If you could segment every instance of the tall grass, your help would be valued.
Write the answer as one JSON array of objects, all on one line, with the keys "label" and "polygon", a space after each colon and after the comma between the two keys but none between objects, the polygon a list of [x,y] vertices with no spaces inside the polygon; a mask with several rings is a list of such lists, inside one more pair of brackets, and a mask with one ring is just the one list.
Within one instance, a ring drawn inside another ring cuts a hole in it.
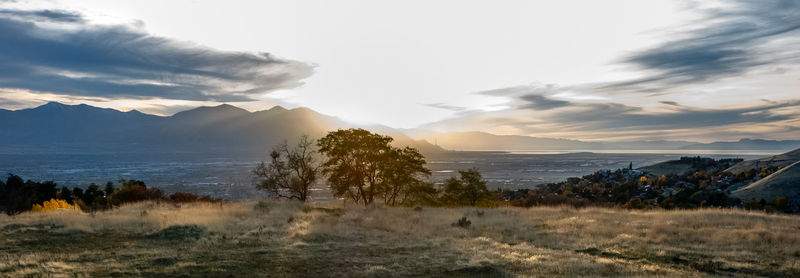
[{"label": "tall grass", "polygon": [[[303,276],[405,276],[409,275],[432,276],[494,275],[573,276],[622,275],[629,276],[702,276],[726,274],[764,276],[796,275],[800,266],[800,216],[775,215],[734,210],[707,209],[684,211],[633,211],[595,208],[579,209],[556,207],[478,209],[474,208],[397,208],[393,207],[345,208],[336,205],[312,206],[294,202],[265,201],[219,204],[197,203],[176,205],[149,202],[126,205],[114,210],[92,214],[70,211],[0,216],[0,231],[6,247],[0,247],[0,275],[38,274],[98,274],[167,275],[181,273],[229,273],[260,276],[298,275]],[[172,226],[197,225],[209,231],[199,239],[165,243],[149,239],[145,236]],[[74,240],[78,243],[55,249],[39,248],[49,240]],[[464,216],[472,225],[462,227],[451,225]],[[153,261],[156,257],[170,260]]]}]

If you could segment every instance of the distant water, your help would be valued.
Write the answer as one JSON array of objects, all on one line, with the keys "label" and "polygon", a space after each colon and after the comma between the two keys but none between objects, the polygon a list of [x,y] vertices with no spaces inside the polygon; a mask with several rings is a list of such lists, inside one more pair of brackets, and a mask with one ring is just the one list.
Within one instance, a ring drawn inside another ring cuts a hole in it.
[{"label": "distant water", "polygon": [[[90,183],[102,184],[108,181],[115,181],[121,178],[143,180],[146,184],[164,189],[168,192],[181,191],[203,194],[230,199],[249,199],[262,198],[264,194],[254,189],[251,171],[261,158],[252,154],[234,155],[184,154],[0,154],[0,173],[14,173],[25,179],[40,180],[53,180],[60,185],[75,186],[85,186]],[[679,153],[675,151],[575,152],[451,152],[427,156],[428,166],[433,172],[432,181],[439,182],[449,177],[458,175],[457,171],[472,168],[479,169],[491,188],[501,187],[509,189],[530,188],[539,184],[560,181],[570,177],[585,175],[601,169],[614,169],[627,167],[631,162],[635,168],[690,155],[698,155],[716,158],[737,158],[752,159],[774,154],[769,151],[746,151],[741,154],[727,151],[699,151],[689,150]],[[312,196],[317,199],[330,198],[330,193],[320,184]]]},{"label": "distant water", "polygon": [[743,155],[763,157],[770,156],[786,152],[787,151],[765,150],[659,150],[655,149],[643,150],[631,150],[609,149],[603,149],[601,150],[574,150],[566,151],[562,150],[554,151],[528,151],[524,150],[514,151],[507,151],[505,152],[516,154],[557,154],[576,153],[587,152],[613,154],[677,154],[687,156],[717,156],[722,155],[739,156]]}]

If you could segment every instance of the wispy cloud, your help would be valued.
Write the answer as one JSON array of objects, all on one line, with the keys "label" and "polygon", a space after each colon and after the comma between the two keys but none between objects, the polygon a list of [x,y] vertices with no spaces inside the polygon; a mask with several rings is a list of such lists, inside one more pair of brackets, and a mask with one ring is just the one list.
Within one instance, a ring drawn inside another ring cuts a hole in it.
[{"label": "wispy cloud", "polygon": [[79,14],[74,12],[59,10],[34,10],[30,11],[18,10],[0,9],[0,16],[14,18],[26,21],[41,21],[64,22],[73,22],[71,23],[85,22],[84,18]]},{"label": "wispy cloud", "polygon": [[518,86],[478,92],[477,94],[501,97],[508,97],[513,100],[511,106],[520,109],[543,110],[549,110],[570,105],[569,101],[555,99],[551,96],[562,92],[566,89],[550,85],[544,85],[542,86],[532,85],[526,86]]},{"label": "wispy cloud", "polygon": [[[796,66],[800,59],[800,2],[775,0],[761,1],[738,0],[712,4],[705,2],[692,3],[688,9],[703,16],[677,29],[669,38],[675,38],[616,60],[625,65],[634,65],[637,78],[626,80],[577,84],[565,87],[555,85],[537,86],[517,86],[479,92],[477,94],[507,98],[508,109],[486,113],[464,113],[461,118],[453,118],[428,125],[429,128],[444,130],[490,130],[494,128],[518,134],[538,136],[590,139],[664,139],[671,138],[700,140],[705,139],[727,140],[745,137],[797,139],[796,130],[800,129],[800,100],[791,90],[796,87]],[[587,96],[602,96],[597,98],[575,98],[576,95]]]},{"label": "wispy cloud", "polygon": [[[114,98],[154,98],[205,101],[252,101],[255,96],[279,89],[298,87],[302,80],[313,73],[313,67],[305,63],[277,58],[268,53],[253,53],[221,51],[202,46],[149,34],[136,26],[120,25],[94,25],[77,13],[51,10],[33,11],[1,10],[0,15],[0,32],[4,41],[0,44],[0,87],[23,89],[69,95]],[[41,24],[53,21],[72,24],[73,28],[54,28]]]},{"label": "wispy cloud", "polygon": [[556,113],[550,117],[553,121],[558,121],[570,123],[581,123],[583,129],[590,130],[612,129],[617,130],[658,130],[712,127],[747,123],[756,124],[777,122],[791,119],[800,115],[800,113],[789,115],[776,113],[772,110],[790,107],[800,108],[800,101],[766,105],[727,109],[698,109],[686,107],[682,107],[675,111],[660,113],[646,112],[641,108],[612,103],[598,104],[584,104],[576,105],[577,109],[573,111]]},{"label": "wispy cloud", "polygon": [[[513,130],[518,134],[551,137],[594,139],[600,137],[610,139],[619,138],[624,135],[626,139],[653,139],[682,138],[690,134],[695,139],[702,137],[724,139],[729,136],[736,138],[746,136],[753,137],[754,132],[748,132],[746,127],[769,127],[774,131],[787,133],[797,127],[790,123],[800,117],[800,100],[762,102],[747,106],[728,108],[700,108],[683,105],[673,101],[659,101],[669,109],[659,111],[634,105],[611,102],[588,102],[553,99],[550,94],[568,89],[551,86],[539,88],[522,86],[488,91],[480,94],[502,95],[509,98],[509,102],[516,104],[505,110],[487,113],[465,113],[460,117],[430,124],[425,127],[437,130],[491,130],[495,127],[501,126],[507,130]],[[764,137],[763,130],[761,135],[756,137]]]},{"label": "wispy cloud", "polygon": [[448,105],[450,104],[442,103],[432,103],[428,104],[425,104],[426,106],[436,108],[443,109],[458,112],[467,110],[467,108],[462,106]]},{"label": "wispy cloud", "polygon": [[800,35],[800,2],[791,0],[769,0],[763,1],[741,0],[730,2],[725,2],[723,7],[704,7],[700,5],[692,5],[691,9],[700,9],[704,16],[699,20],[690,23],[689,31],[673,35],[680,38],[634,54],[624,59],[624,63],[631,64],[642,70],[646,70],[653,73],[638,79],[611,84],[606,87],[614,89],[632,88],[650,92],[678,85],[713,81],[720,78],[744,73],[756,67],[797,61],[800,50],[797,41],[784,43],[774,43],[780,39]]}]

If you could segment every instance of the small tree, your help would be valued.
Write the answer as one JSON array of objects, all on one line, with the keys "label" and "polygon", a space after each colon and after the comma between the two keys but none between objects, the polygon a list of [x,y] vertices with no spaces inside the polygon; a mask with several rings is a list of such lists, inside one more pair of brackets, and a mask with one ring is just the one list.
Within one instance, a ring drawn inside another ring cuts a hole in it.
[{"label": "small tree", "polygon": [[776,209],[783,210],[787,210],[789,207],[788,199],[786,197],[780,196],[778,197],[777,197],[772,201],[772,205],[775,206]]},{"label": "small tree", "polygon": [[83,189],[78,187],[74,187],[72,190],[72,194],[73,198],[77,201],[78,200],[83,201],[84,194],[84,190]]},{"label": "small tree", "polygon": [[112,195],[116,190],[115,186],[114,186],[113,182],[110,181],[106,183],[104,191],[106,197],[108,197]]},{"label": "small tree", "polygon": [[2,199],[0,199],[0,207],[5,207],[6,212],[10,215],[18,213],[29,209],[32,204],[35,203],[34,196],[34,190],[25,184],[22,178],[16,175],[8,174],[3,193]]},{"label": "small tree", "polygon": [[295,199],[302,201],[306,201],[309,196],[311,186],[315,183],[319,176],[320,172],[320,166],[317,160],[317,152],[314,148],[314,142],[304,135],[300,137],[299,141],[294,148],[289,148],[288,143],[285,142],[274,147],[270,155],[270,163],[262,162],[258,164],[254,171],[254,175],[258,178],[257,188],[266,191],[275,196],[280,198]]},{"label": "small tree", "polygon": [[[107,198],[95,198],[95,204],[88,204],[94,209],[100,209],[109,208],[113,206],[118,206],[122,204],[138,202],[150,200],[160,200],[164,198],[164,192],[157,188],[148,188],[144,182],[139,180],[130,180],[120,179],[119,181],[121,188],[115,191],[112,195]],[[89,189],[84,195],[84,196],[88,195]],[[101,203],[101,200],[105,200],[105,203]]]},{"label": "small tree", "polygon": [[400,202],[401,204],[411,206],[416,205],[435,206],[439,204],[439,192],[433,183],[427,182],[416,182],[407,186],[406,192],[403,196],[403,198]]},{"label": "small tree", "polygon": [[64,200],[69,203],[74,203],[72,191],[68,188],[65,185],[59,192],[60,195],[59,198]]},{"label": "small tree", "polygon": [[426,177],[431,174],[430,170],[425,167],[426,161],[416,148],[406,147],[401,149],[397,148],[393,148],[386,154],[385,159],[381,166],[380,176],[381,182],[381,191],[385,204],[393,206],[407,199],[408,195],[422,192],[411,192],[419,190],[426,190],[423,186],[422,177]]},{"label": "small tree", "polygon": [[95,201],[98,197],[103,197],[104,193],[100,190],[99,186],[93,183],[91,183],[84,192],[82,197],[82,201],[88,206],[92,207]]},{"label": "small tree", "polygon": [[476,206],[481,201],[489,199],[493,196],[492,192],[486,187],[486,182],[482,180],[481,173],[476,169],[475,168],[464,171],[459,170],[460,178],[451,177],[444,182],[442,199],[444,203],[457,206],[462,205]]}]

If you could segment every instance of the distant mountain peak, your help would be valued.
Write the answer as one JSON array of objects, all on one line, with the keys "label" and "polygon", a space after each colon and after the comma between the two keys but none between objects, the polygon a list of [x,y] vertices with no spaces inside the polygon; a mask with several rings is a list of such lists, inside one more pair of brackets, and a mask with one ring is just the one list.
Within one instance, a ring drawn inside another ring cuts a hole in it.
[{"label": "distant mountain peak", "polygon": [[145,115],[147,114],[143,113],[142,112],[135,109],[132,109],[124,113],[137,114]]},{"label": "distant mountain peak", "polygon": [[193,122],[197,124],[226,121],[226,120],[236,118],[243,117],[251,113],[244,109],[228,104],[222,104],[215,106],[204,106],[176,113],[172,116],[170,118]]},{"label": "distant mountain peak", "polygon": [[319,114],[319,113],[309,108],[305,107],[296,107],[298,108],[291,109],[288,111],[293,111],[306,113],[310,113]]},{"label": "distant mountain peak", "polygon": [[51,112],[60,111],[79,111],[100,110],[104,108],[95,107],[85,104],[71,105],[65,104],[58,102],[52,101],[31,109],[37,111],[53,111]]},{"label": "distant mountain peak", "polygon": [[69,107],[69,105],[63,104],[59,102],[51,101],[42,105],[35,107],[35,109],[39,109],[58,108]]},{"label": "distant mountain peak", "polygon": [[229,112],[250,113],[246,110],[229,104],[222,104],[215,106],[205,106],[197,107],[192,109],[179,112],[175,115],[186,113],[206,113],[211,112],[209,113],[220,112]]},{"label": "distant mountain peak", "polygon": [[226,104],[222,104],[212,107],[208,107],[217,110],[239,111],[248,111],[244,109],[236,106],[225,103]]},{"label": "distant mountain peak", "polygon": [[287,109],[279,105],[276,105],[267,110],[268,111],[274,111],[272,112],[279,111],[287,111]]},{"label": "distant mountain peak", "polygon": [[223,104],[219,104],[221,105],[214,106],[214,108],[227,109],[241,109],[241,108],[225,103]]}]

